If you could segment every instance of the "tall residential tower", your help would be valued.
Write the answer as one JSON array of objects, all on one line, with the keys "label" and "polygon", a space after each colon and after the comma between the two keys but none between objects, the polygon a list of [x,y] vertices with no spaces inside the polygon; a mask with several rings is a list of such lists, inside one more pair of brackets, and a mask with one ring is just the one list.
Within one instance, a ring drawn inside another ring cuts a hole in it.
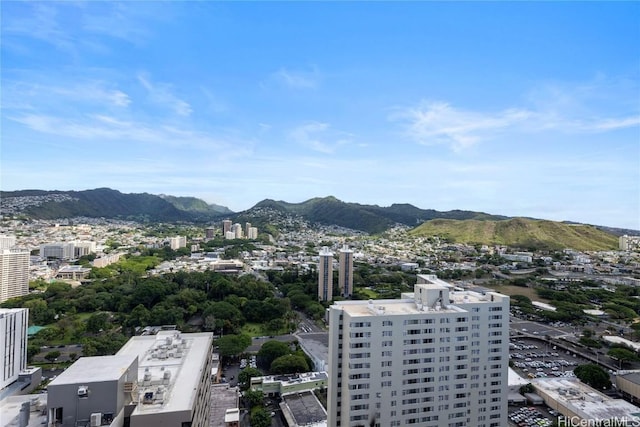
[{"label": "tall residential tower", "polygon": [[319,254],[318,273],[318,299],[322,301],[329,301],[333,299],[332,293],[333,291],[333,254],[327,247],[323,247]]},{"label": "tall residential tower", "polygon": [[15,249],[0,249],[0,303],[12,298],[22,296],[28,294],[29,288],[29,276],[30,254],[29,250]]},{"label": "tall residential tower", "polygon": [[340,251],[339,260],[339,286],[341,294],[343,297],[347,298],[351,296],[353,292],[353,251],[349,249],[347,245],[344,245]]},{"label": "tall residential tower", "polygon": [[370,425],[380,426],[463,427],[501,427],[507,424],[509,297],[495,292],[483,293],[461,290],[431,275],[419,275],[413,293],[403,294],[400,300],[339,301],[329,308],[329,352],[328,425],[335,427]]}]

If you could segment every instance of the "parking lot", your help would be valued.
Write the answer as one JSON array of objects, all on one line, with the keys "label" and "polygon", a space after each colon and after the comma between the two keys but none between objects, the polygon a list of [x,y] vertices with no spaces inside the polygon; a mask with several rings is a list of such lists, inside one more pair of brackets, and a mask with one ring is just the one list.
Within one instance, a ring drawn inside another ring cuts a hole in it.
[{"label": "parking lot", "polygon": [[509,413],[509,419],[512,424],[521,427],[548,427],[553,425],[553,422],[540,411],[536,408],[532,407],[522,407]]},{"label": "parking lot", "polygon": [[570,377],[574,376],[573,371],[574,367],[587,361],[582,359],[574,353],[568,352],[551,345],[536,340],[528,339],[516,339],[510,341],[510,358],[513,363],[514,368],[523,378],[539,378],[551,376],[560,377]]}]

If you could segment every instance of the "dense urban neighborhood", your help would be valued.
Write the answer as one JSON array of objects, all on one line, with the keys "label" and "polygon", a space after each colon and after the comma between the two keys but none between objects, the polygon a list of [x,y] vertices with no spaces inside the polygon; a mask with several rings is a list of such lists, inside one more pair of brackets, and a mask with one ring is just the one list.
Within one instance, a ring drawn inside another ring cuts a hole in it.
[{"label": "dense urban neighborhood", "polygon": [[[4,385],[3,394],[33,392],[49,425],[66,425],[64,398],[51,405],[52,394],[61,393],[73,378],[72,372],[113,362],[144,372],[136,387],[153,384],[155,360],[167,365],[190,346],[211,346],[212,355],[204,365],[211,374],[194,387],[204,387],[211,397],[198,403],[209,413],[200,421],[212,426],[253,425],[335,425],[369,420],[369,410],[358,416],[357,403],[345,417],[335,410],[340,380],[336,356],[342,356],[333,332],[333,311],[360,313],[357,302],[377,317],[412,312],[412,308],[392,308],[416,292],[448,292],[450,296],[419,316],[441,316],[449,311],[447,304],[457,304],[457,313],[471,302],[504,296],[509,314],[491,335],[498,334],[494,351],[504,351],[511,373],[495,362],[496,394],[495,421],[515,425],[561,425],[561,419],[585,415],[548,390],[581,390],[589,396],[599,392],[610,403],[609,418],[630,417],[636,396],[626,382],[640,375],[637,351],[640,346],[640,253],[634,236],[619,236],[619,248],[603,251],[578,251],[571,248],[547,250],[476,243],[456,243],[449,237],[416,235],[409,226],[397,224],[378,234],[311,222],[299,216],[260,206],[242,224],[226,218],[206,224],[144,222],[83,217],[48,220],[5,215],[0,232],[4,265],[22,265],[4,261],[17,253],[26,254],[26,290],[1,302],[6,318],[27,308],[24,372]],[[404,409],[404,418],[394,410],[390,421],[416,419],[410,409]],[[456,373],[456,379],[475,379],[474,356],[468,373]],[[99,425],[109,425],[118,417],[116,409],[101,418]],[[147,355],[130,365],[124,354],[139,351]],[[440,425],[438,415],[428,415],[423,425]],[[348,348],[369,348],[371,343],[351,341]],[[150,396],[148,405],[140,407],[139,421],[155,401]],[[402,385],[403,370],[387,371]],[[415,352],[407,342],[399,344],[407,355]],[[450,341],[442,331],[436,334],[440,343]],[[494,325],[487,319],[477,325],[481,328]],[[166,378],[164,389],[176,387]],[[425,343],[415,354],[430,350]],[[363,376],[350,370],[352,378]]]}]

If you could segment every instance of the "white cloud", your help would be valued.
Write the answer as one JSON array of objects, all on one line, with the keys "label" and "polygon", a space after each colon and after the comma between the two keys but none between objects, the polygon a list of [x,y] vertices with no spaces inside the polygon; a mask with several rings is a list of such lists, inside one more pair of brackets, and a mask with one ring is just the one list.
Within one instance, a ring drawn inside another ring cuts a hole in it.
[{"label": "white cloud", "polygon": [[471,146],[495,133],[520,123],[530,118],[532,113],[525,110],[511,109],[491,114],[472,111],[459,110],[444,102],[423,102],[417,106],[400,110],[391,115],[391,120],[402,121],[406,123],[406,134],[413,139],[424,145],[431,145],[445,143],[449,144],[457,151]]},{"label": "white cloud", "polygon": [[320,77],[318,70],[314,67],[311,71],[299,71],[301,70],[294,71],[283,68],[272,74],[272,78],[290,88],[297,89],[312,89],[317,87],[319,83]]},{"label": "white cloud", "polygon": [[299,144],[316,151],[327,154],[333,153],[339,146],[351,143],[351,135],[341,131],[332,130],[328,123],[317,122],[313,121],[299,126],[293,129],[289,133],[289,138]]},{"label": "white cloud", "polygon": [[[410,138],[423,145],[447,144],[455,151],[466,149],[484,140],[489,140],[503,133],[533,133],[543,131],[550,131],[570,133],[587,133],[611,131],[640,125],[640,115],[626,115],[618,117],[602,117],[584,114],[575,118],[569,113],[554,109],[542,110],[534,110],[523,108],[512,108],[494,112],[486,112],[458,109],[445,102],[422,102],[416,106],[398,109],[388,117],[391,121],[401,122],[404,126],[404,133]],[[565,99],[562,103],[569,102]]]},{"label": "white cloud", "polygon": [[189,147],[206,151],[217,150],[221,152],[228,151],[225,156],[230,157],[246,155],[251,149],[252,142],[234,137],[212,135],[208,133],[175,126],[163,125],[157,125],[136,121],[125,120],[115,117],[102,114],[88,115],[76,118],[70,118],[39,114],[24,114],[7,118],[38,132],[62,137],[100,142],[113,141],[120,141],[128,143],[138,142],[152,144],[158,144],[171,147]]},{"label": "white cloud", "polygon": [[169,106],[177,115],[184,116],[189,116],[193,111],[190,104],[176,96],[172,92],[172,87],[165,83],[152,83],[146,73],[139,73],[137,77],[140,83],[147,91],[152,101],[157,104],[163,106]]}]

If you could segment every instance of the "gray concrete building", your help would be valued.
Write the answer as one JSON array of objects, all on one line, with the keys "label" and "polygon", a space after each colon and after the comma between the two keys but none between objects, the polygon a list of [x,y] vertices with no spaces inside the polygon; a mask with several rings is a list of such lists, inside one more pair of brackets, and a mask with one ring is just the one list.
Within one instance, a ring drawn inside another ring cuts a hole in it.
[{"label": "gray concrete building", "polygon": [[48,385],[48,407],[49,427],[105,426],[120,427],[162,427],[166,426],[195,427],[209,427],[212,354],[212,333],[182,334],[178,331],[161,331],[156,335],[132,337],[116,355],[81,358]]}]

